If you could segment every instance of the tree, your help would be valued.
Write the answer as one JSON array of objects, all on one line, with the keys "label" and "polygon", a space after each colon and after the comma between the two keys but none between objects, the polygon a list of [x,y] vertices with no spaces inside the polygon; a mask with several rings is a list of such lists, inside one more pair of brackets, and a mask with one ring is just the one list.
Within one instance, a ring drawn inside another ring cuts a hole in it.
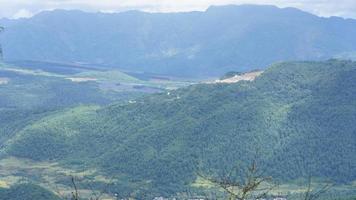
[{"label": "tree", "polygon": [[278,185],[273,182],[272,177],[263,176],[263,172],[257,167],[257,161],[254,159],[250,166],[245,169],[241,168],[242,167],[237,167],[225,175],[220,176],[216,177],[208,176],[204,174],[199,172],[198,176],[208,181],[224,191],[226,193],[229,200],[243,200],[252,198],[257,199],[265,197]]},{"label": "tree", "polygon": [[306,191],[303,193],[301,195],[300,199],[303,200],[316,200],[321,199],[321,196],[327,192],[332,188],[334,184],[328,182],[324,184],[313,186],[312,177],[313,176],[309,176],[308,179]]},{"label": "tree", "polygon": [[[78,187],[77,182],[74,176],[71,176],[70,181],[71,179],[71,191],[69,196],[66,196],[62,194],[58,191],[56,192],[59,197],[63,200],[83,200],[83,197],[80,195]],[[108,183],[102,190],[98,192],[91,188],[91,193],[90,197],[86,198],[89,200],[101,200],[103,196],[106,192],[107,188],[108,187],[110,183]]]}]

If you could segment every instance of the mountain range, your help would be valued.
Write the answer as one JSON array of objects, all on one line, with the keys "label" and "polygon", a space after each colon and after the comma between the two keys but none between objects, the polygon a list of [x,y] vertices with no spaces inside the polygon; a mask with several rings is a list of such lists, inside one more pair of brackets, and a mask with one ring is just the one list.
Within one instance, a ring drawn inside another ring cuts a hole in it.
[{"label": "mountain range", "polygon": [[334,57],[355,57],[356,45],[356,20],[336,17],[326,18],[316,16],[294,8],[280,8],[273,6],[242,5],[238,6],[213,6],[203,12],[161,13],[149,13],[137,11],[131,11],[119,13],[88,13],[74,10],[70,11],[62,10],[46,11],[27,19],[19,19],[15,20],[1,19],[0,23],[7,28],[2,37],[5,60],[9,61],[20,60],[34,60],[69,63],[89,63],[93,65],[135,71],[141,71],[175,76],[194,77],[204,77],[219,76],[228,71],[246,71],[263,68],[277,61],[300,60],[319,60]]}]

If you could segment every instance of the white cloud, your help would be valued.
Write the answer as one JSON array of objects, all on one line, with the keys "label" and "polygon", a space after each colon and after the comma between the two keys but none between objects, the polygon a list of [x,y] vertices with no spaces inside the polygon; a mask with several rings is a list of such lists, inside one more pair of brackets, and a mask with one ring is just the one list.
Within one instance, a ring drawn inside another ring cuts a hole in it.
[{"label": "white cloud", "polygon": [[0,0],[0,17],[7,17],[28,16],[32,13],[37,13],[43,10],[60,9],[79,9],[89,11],[120,11],[134,9],[155,12],[175,12],[180,11],[203,10],[212,5],[237,4],[272,4],[281,7],[295,7],[323,16],[330,16],[334,15],[346,17],[352,17],[356,18],[356,0],[99,0],[20,0]]},{"label": "white cloud", "polygon": [[25,9],[21,9],[15,13],[12,17],[14,19],[25,18],[29,18],[33,16],[33,13]]}]

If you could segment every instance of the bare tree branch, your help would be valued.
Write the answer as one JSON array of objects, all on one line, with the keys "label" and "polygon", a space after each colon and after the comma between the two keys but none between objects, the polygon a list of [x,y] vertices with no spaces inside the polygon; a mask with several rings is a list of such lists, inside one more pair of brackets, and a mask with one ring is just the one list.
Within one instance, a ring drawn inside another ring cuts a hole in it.
[{"label": "bare tree branch", "polygon": [[[276,186],[273,182],[271,177],[264,177],[257,166],[257,159],[255,158],[249,167],[245,170],[243,170],[239,167],[233,167],[234,171],[230,171],[227,175],[224,175],[217,177],[208,176],[198,171],[197,173],[198,177],[208,181],[216,186],[226,192],[229,200],[242,200],[250,198],[262,198],[267,196]],[[235,177],[233,174],[237,172],[238,177]]]}]

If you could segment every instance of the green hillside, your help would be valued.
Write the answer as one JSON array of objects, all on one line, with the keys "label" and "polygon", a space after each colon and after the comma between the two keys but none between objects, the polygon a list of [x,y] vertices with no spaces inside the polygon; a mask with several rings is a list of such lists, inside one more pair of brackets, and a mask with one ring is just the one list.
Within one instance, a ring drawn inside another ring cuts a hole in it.
[{"label": "green hillside", "polygon": [[52,193],[43,188],[40,187],[32,184],[21,184],[12,187],[8,189],[0,188],[0,200],[7,200],[11,199],[22,200],[58,200],[62,199]]},{"label": "green hillside", "polygon": [[75,82],[68,80],[66,76],[37,69],[28,69],[0,63],[0,139],[0,151],[3,143],[15,133],[27,125],[54,111],[70,107],[74,107],[83,104],[105,105],[115,101],[126,101],[140,94],[136,91],[121,91],[105,90],[101,89],[98,83],[94,82]]},{"label": "green hillside", "polygon": [[163,194],[170,194],[187,189],[196,179],[195,171],[198,164],[204,169],[212,170],[217,173],[230,168],[239,163],[248,163],[258,150],[259,159],[265,171],[279,181],[286,182],[310,175],[323,179],[330,179],[337,183],[349,183],[356,180],[356,124],[356,62],[330,60],[323,62],[303,62],[281,63],[271,66],[253,82],[245,81],[233,84],[201,84],[165,93],[149,95],[128,103],[119,103],[101,108],[83,106],[54,113],[32,123],[18,131],[7,143],[2,152],[2,156],[8,155],[42,161],[58,161],[63,165],[97,169],[118,179],[120,183],[116,185],[117,189],[128,191],[137,189],[138,184],[141,192],[148,190],[152,193]]},{"label": "green hillside", "polygon": [[116,70],[99,70],[81,66],[63,66],[59,64],[42,62],[26,62],[24,61],[16,65],[0,63],[0,147],[0,152],[4,143],[15,133],[27,125],[52,112],[81,105],[106,105],[115,102],[125,102],[148,93],[153,93],[172,88],[182,87],[191,83],[184,81],[174,81],[170,80],[160,81],[147,80],[143,81]]}]

